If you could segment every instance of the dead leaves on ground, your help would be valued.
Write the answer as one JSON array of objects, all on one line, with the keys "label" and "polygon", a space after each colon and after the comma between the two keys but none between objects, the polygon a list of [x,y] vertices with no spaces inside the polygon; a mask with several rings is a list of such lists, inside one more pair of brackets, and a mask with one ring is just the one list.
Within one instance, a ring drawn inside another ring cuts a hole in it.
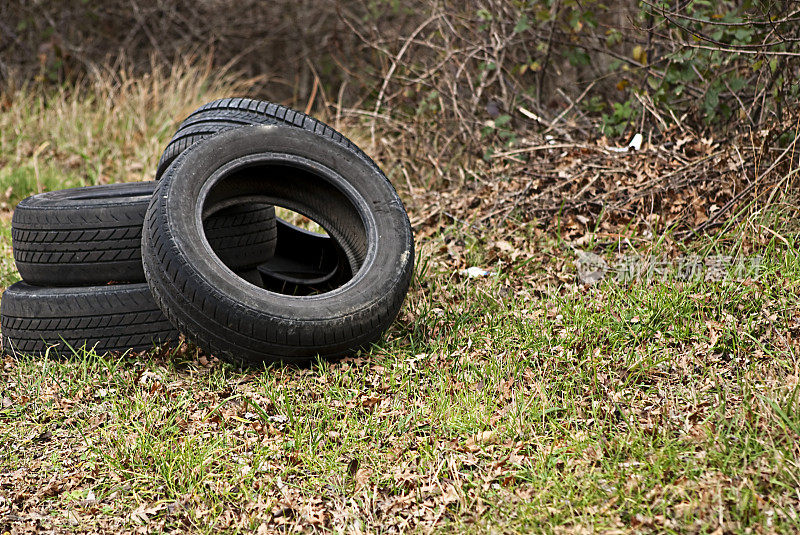
[{"label": "dead leaves on ground", "polygon": [[770,132],[735,135],[728,139],[715,139],[676,132],[666,133],[635,151],[614,152],[605,139],[584,143],[554,143],[550,150],[545,142],[535,141],[495,155],[490,162],[477,162],[470,180],[451,179],[451,188],[436,191],[412,190],[418,216],[411,222],[425,234],[431,233],[430,224],[438,220],[474,228],[478,232],[501,228],[510,219],[525,222],[534,220],[568,240],[577,240],[589,231],[620,236],[644,235],[649,238],[669,230],[688,237],[693,229],[704,229],[723,222],[741,206],[757,198],[779,200],[783,193],[774,198],[770,193],[789,171],[798,166],[796,154],[777,161],[777,152],[768,148]]}]

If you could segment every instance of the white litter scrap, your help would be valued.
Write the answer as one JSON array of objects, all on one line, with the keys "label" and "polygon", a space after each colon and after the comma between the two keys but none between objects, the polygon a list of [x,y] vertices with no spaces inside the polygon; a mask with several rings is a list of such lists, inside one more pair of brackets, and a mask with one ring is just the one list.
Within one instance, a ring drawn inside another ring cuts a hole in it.
[{"label": "white litter scrap", "polygon": [[636,151],[640,150],[643,142],[643,136],[641,133],[637,133],[633,138],[629,144],[627,148]]},{"label": "white litter scrap", "polygon": [[619,152],[640,151],[643,141],[643,136],[641,133],[637,133],[626,147],[608,147],[608,150],[612,152]]},{"label": "white litter scrap", "polygon": [[487,276],[491,274],[492,272],[476,266],[473,266],[466,269],[459,270],[459,273],[466,276],[470,278],[478,278]]}]

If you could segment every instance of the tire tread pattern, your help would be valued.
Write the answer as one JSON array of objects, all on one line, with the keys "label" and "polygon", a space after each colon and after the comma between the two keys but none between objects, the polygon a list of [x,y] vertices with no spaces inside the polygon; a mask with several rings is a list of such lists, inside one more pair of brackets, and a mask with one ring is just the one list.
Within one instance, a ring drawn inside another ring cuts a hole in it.
[{"label": "tire tread pattern", "polygon": [[182,122],[172,139],[168,144],[157,165],[156,180],[159,180],[178,155],[194,143],[227,128],[257,124],[266,125],[287,125],[301,128],[325,137],[347,148],[364,160],[375,169],[381,172],[376,163],[354,143],[349,139],[325,123],[296,110],[274,103],[248,98],[223,98],[208,103],[195,110]]},{"label": "tire tread pattern", "polygon": [[97,353],[147,350],[157,344],[173,343],[178,340],[179,334],[155,303],[146,284],[119,285],[67,288],[36,287],[19,281],[7,289],[0,304],[0,325],[4,352],[43,355],[52,347],[59,354],[71,354],[65,343],[76,349],[82,347],[93,348]]},{"label": "tire tread pattern", "polygon": [[[144,275],[141,265],[141,240],[142,226],[149,201],[148,197],[115,198],[113,204],[102,202],[78,208],[56,202],[40,203],[26,199],[17,206],[12,219],[12,241],[14,258],[22,279],[33,284],[59,286],[100,284],[108,282],[144,282]],[[273,207],[264,205],[242,205],[229,208],[223,213],[213,215],[207,219],[204,225],[210,245],[225,263],[236,269],[252,267],[271,257],[276,244],[277,232]],[[134,186],[146,190],[147,185]],[[152,181],[150,191],[156,185]]]}]

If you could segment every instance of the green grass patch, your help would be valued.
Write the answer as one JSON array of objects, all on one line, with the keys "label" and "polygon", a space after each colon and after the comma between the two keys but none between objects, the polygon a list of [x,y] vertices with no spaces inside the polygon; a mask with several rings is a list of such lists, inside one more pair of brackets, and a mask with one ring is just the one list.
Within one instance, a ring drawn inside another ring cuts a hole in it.
[{"label": "green grass patch", "polygon": [[[80,351],[68,360],[7,359],[3,370],[0,451],[13,494],[30,496],[21,512],[45,514],[51,524],[87,529],[102,522],[115,528],[184,529],[199,532],[245,532],[256,529],[390,529],[481,532],[574,531],[797,531],[800,419],[797,379],[797,337],[800,332],[796,292],[800,274],[795,237],[763,245],[760,277],[743,281],[675,281],[623,284],[608,279],[593,287],[563,281],[573,267],[542,242],[518,268],[511,263],[483,264],[495,274],[473,279],[453,271],[450,258],[429,252],[455,236],[447,229],[422,245],[420,267],[406,307],[384,342],[362,357],[298,368],[275,365],[264,370],[236,370],[185,347],[168,354],[114,357]],[[463,258],[480,259],[467,249]]]}]

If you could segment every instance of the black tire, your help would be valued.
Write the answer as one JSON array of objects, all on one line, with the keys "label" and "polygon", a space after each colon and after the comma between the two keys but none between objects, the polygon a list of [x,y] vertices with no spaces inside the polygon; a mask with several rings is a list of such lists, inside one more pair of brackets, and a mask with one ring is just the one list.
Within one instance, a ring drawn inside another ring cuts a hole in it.
[{"label": "black tire", "polygon": [[[408,217],[393,187],[382,173],[351,150],[333,141],[331,132],[320,135],[297,128],[252,126],[227,130],[189,148],[171,165],[158,185],[147,214],[143,235],[143,261],[147,278],[156,301],[177,328],[209,353],[236,363],[260,363],[266,360],[305,361],[315,356],[328,357],[346,355],[377,340],[399,312],[410,282],[414,257],[414,245]],[[237,276],[214,257],[197,226],[195,215],[244,196],[251,201],[282,205],[317,221],[342,248],[354,277],[333,291],[306,297],[282,295],[256,287]]]},{"label": "black tire", "polygon": [[359,148],[350,140],[326,124],[299,111],[277,104],[266,101],[247,98],[224,98],[207,103],[190,114],[179,126],[175,134],[165,149],[157,165],[156,180],[159,180],[171,163],[185,150],[196,142],[229,128],[251,125],[280,125],[297,127],[326,136],[331,140],[342,145],[366,160],[377,169],[377,165]]},{"label": "black tire", "polygon": [[6,289],[0,303],[0,325],[4,352],[8,354],[16,353],[42,355],[49,352],[64,355],[73,353],[68,346],[76,350],[82,347],[93,348],[97,353],[147,350],[157,345],[172,343],[178,339],[178,333],[156,305],[146,283],[64,288],[40,287],[18,282]]},{"label": "black tire", "polygon": [[[43,193],[26,198],[17,205],[12,218],[12,242],[17,268],[23,280],[32,284],[58,286],[73,286],[99,284],[110,282],[145,282],[141,261],[141,231],[145,213],[156,183],[151,181],[75,188]],[[208,238],[218,255],[234,268],[252,267],[269,259],[274,251],[276,235],[274,208],[268,205],[244,204],[230,207],[206,220],[204,224]]]}]

